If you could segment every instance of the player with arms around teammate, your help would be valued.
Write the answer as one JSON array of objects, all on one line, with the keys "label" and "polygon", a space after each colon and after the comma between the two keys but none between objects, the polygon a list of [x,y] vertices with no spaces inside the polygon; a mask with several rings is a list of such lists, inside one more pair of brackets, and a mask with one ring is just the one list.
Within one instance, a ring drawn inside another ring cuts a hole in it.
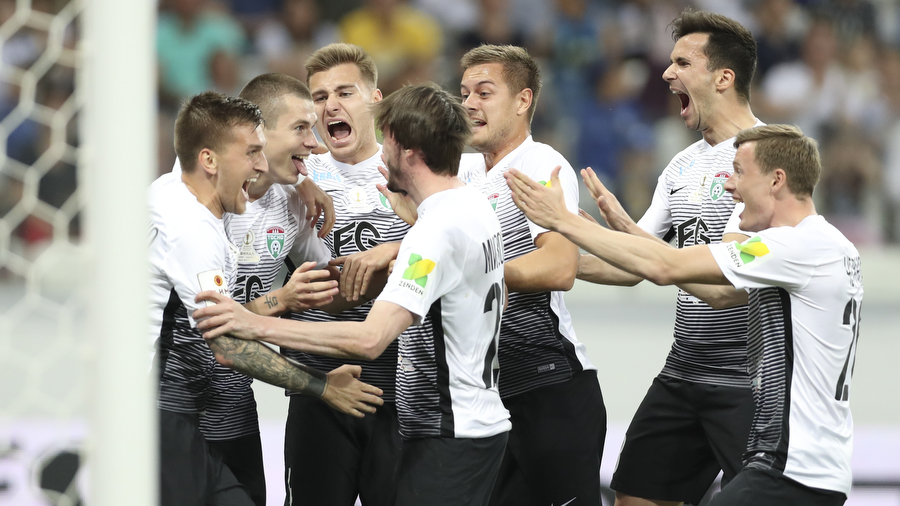
[{"label": "player with arms around teammate", "polygon": [[[323,239],[336,263],[344,262],[339,286],[345,299],[361,305],[335,313],[316,309],[290,314],[291,319],[311,322],[364,321],[372,305],[373,294],[363,290],[362,280],[385,268],[396,255],[399,242],[410,229],[380,197],[375,185],[386,181],[377,169],[382,163],[371,107],[383,97],[377,87],[377,70],[370,56],[360,48],[349,44],[332,44],[315,51],[305,64],[317,117],[317,129],[329,153],[310,156],[306,163],[309,176],[332,198],[336,217],[335,226]],[[364,506],[392,506],[395,501],[397,468],[401,444],[395,403],[395,378],[397,366],[397,343],[392,343],[375,361],[340,359],[285,349],[287,356],[322,370],[331,370],[345,363],[363,365],[362,380],[383,390],[384,405],[373,415],[361,419],[336,412],[317,399],[301,395],[291,395],[285,434],[285,473],[287,500],[342,506],[353,506],[358,496]],[[406,335],[430,335],[429,327],[417,326],[408,330]],[[301,261],[290,256],[296,266]]]},{"label": "player with arms around teammate", "polygon": [[[749,301],[748,326],[749,372],[756,409],[740,473],[710,502],[710,506],[791,505],[839,506],[844,503],[851,486],[852,418],[849,406],[851,376],[855,362],[860,307],[863,293],[858,250],[836,229],[817,214],[811,195],[822,170],[816,143],[793,126],[771,125],[740,131],[735,141],[734,175],[725,183],[725,189],[746,206],[740,214],[740,228],[753,234],[743,243],[733,242],[674,249],[646,239],[604,229],[585,220],[572,220],[566,213],[558,190],[547,189],[516,172],[507,177],[519,204],[529,217],[562,234],[608,263],[658,284],[699,283],[722,285],[723,294],[730,292],[734,303]],[[599,181],[585,170],[587,186],[595,188]]]},{"label": "player with arms around teammate", "polygon": [[253,504],[246,490],[217,456],[211,454],[198,426],[199,413],[206,408],[213,354],[219,362],[258,379],[325,399],[333,407],[360,416],[380,404],[379,391],[353,378],[360,372],[352,367],[326,374],[294,364],[260,344],[243,341],[225,335],[205,343],[196,328],[193,312],[200,307],[193,299],[203,286],[227,295],[234,282],[237,257],[226,236],[223,220],[224,213],[243,213],[248,199],[247,189],[268,168],[262,151],[265,145],[259,108],[247,101],[208,91],[189,100],[180,110],[175,126],[176,152],[182,163],[182,171],[163,175],[150,186],[151,339],[155,346],[159,378],[161,503],[183,505],[224,504]]},{"label": "player with arms around teammate", "polygon": [[[306,176],[305,160],[317,143],[313,130],[316,118],[311,96],[305,84],[295,78],[279,74],[263,74],[251,80],[240,93],[241,97],[259,106],[262,113],[266,143],[263,151],[269,169],[248,186],[249,201],[243,214],[225,213],[225,231],[238,252],[237,276],[231,294],[235,300],[262,314],[280,314],[288,310],[299,311],[327,302],[338,290],[326,291],[337,282],[317,282],[327,271],[309,271],[317,263],[325,265],[331,258],[323,243],[315,235],[315,230],[306,224],[307,207],[295,188],[301,175]],[[200,417],[200,428],[210,446],[218,452],[239,481],[247,487],[257,506],[265,506],[266,488],[257,412],[250,377],[214,362],[206,408]],[[288,285],[272,291],[274,280],[292,248],[296,256],[311,261],[295,271]]]},{"label": "player with arms around teammate", "polygon": [[553,166],[563,166],[560,179],[567,203],[574,214],[578,208],[578,183],[572,167],[556,150],[531,138],[530,127],[541,85],[539,67],[524,49],[515,46],[484,46],[473,49],[461,58],[464,71],[461,86],[463,102],[473,123],[473,136],[470,145],[481,154],[464,155],[459,178],[481,191],[493,207],[502,227],[506,281],[509,291],[509,304],[501,327],[499,359],[502,372],[499,388],[513,423],[507,450],[491,503],[503,505],[600,505],[599,467],[606,430],[606,414],[595,367],[588,361],[586,347],[577,340],[562,294],[574,284],[578,261],[578,247],[560,235],[533,223],[515,207],[502,174],[514,167],[539,180],[547,181]]},{"label": "player with arms around teammate", "polygon": [[[662,371],[654,379],[628,429],[611,484],[619,506],[698,504],[719,472],[723,469],[725,484],[741,470],[741,458],[755,407],[746,370],[746,305],[716,310],[729,300],[719,300],[717,288],[684,285],[677,295],[674,341]],[[703,138],[676,155],[661,174],[650,207],[636,225],[613,196],[599,184],[598,205],[612,229],[672,243],[676,248],[746,239],[734,218],[735,203],[723,187],[733,169],[734,137],[741,129],[761,125],[750,109],[750,87],[757,61],[755,40],[747,29],[725,16],[687,9],[672,23],[675,42],[670,65],[662,77],[682,104],[681,115],[689,129],[699,131]],[[605,284],[634,285],[642,279],[614,268],[588,253],[580,259],[579,279]]]},{"label": "player with arms around teammate", "polygon": [[[390,173],[389,189],[409,197],[418,208],[418,221],[403,240],[394,271],[364,322],[304,323],[257,316],[214,292],[204,292],[197,298],[220,302],[200,311],[205,338],[213,338],[225,332],[248,339],[260,339],[279,345],[337,357],[376,358],[411,324],[431,325],[434,337],[413,335],[401,338],[397,371],[397,402],[403,443],[396,505],[486,505],[502,459],[510,424],[497,389],[497,350],[503,294],[503,258],[500,224],[481,193],[457,179],[457,168],[470,128],[466,113],[457,100],[433,84],[403,88],[377,105],[378,123],[385,136],[383,159]],[[427,314],[431,323],[422,323]]]}]

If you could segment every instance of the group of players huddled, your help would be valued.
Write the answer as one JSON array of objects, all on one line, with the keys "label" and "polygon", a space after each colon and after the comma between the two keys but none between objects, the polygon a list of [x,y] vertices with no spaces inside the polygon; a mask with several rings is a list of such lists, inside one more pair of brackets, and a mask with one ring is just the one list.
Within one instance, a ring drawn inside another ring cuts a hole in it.
[{"label": "group of players huddled", "polygon": [[542,86],[538,65],[521,47],[482,45],[462,56],[461,99],[432,84],[409,86],[382,98],[373,61],[360,47],[338,43],[319,48],[306,62],[307,83],[276,73],[253,78],[236,98],[206,91],[183,104],[175,124],[176,167],[150,186],[153,341],[159,377],[161,501],[162,505],[266,505],[265,482],[252,377],[285,388],[290,396],[284,447],[285,505],[506,505],[601,505],[600,466],[606,432],[606,414],[596,369],[576,335],[563,295],[578,280],[630,286],[643,280],[679,285],[673,347],[628,428],[611,486],[618,506],[698,504],[721,470],[724,486],[713,504],[843,504],[849,491],[852,435],[849,396],[862,291],[858,252],[816,213],[810,198],[820,167],[816,143],[794,127],[764,125],[750,111],[749,88],[756,65],[756,44],[750,32],[729,17],[686,9],[672,24],[675,43],[664,79],[681,101],[684,124],[704,137],[677,155],[661,174],[649,211],[635,223],[588,168],[581,173],[611,232],[578,215],[578,179],[571,165],[554,148],[531,139],[530,124]]}]

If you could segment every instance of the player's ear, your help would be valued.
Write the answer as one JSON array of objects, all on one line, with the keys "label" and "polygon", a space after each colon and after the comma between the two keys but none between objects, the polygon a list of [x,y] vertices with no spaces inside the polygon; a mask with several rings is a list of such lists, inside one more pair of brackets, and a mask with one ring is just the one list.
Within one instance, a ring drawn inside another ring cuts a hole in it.
[{"label": "player's ear", "polygon": [[372,103],[379,102],[383,99],[383,95],[381,90],[377,88],[372,92]]},{"label": "player's ear", "polygon": [[527,115],[528,111],[531,106],[533,99],[533,91],[529,88],[524,88],[517,96],[517,115],[521,116],[523,115]]},{"label": "player's ear", "polygon": [[215,175],[217,170],[217,158],[215,152],[208,148],[203,148],[198,155],[198,167],[205,172],[211,175]]},{"label": "player's ear", "polygon": [[733,70],[727,68],[717,71],[719,72],[718,76],[716,80],[716,87],[718,91],[723,91],[730,87],[733,87],[735,82],[735,74]]},{"label": "player's ear", "polygon": [[781,168],[777,168],[772,171],[771,176],[771,185],[773,192],[776,192],[783,188],[787,188],[787,177],[785,171]]}]

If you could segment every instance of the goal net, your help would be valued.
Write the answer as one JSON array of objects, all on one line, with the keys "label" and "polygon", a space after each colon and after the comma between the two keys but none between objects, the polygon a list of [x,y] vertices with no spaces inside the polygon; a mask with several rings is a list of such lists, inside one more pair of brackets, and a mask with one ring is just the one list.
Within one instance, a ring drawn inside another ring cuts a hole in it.
[{"label": "goal net", "polygon": [[155,395],[149,369],[149,339],[147,331],[146,191],[155,161],[155,77],[153,44],[156,0],[0,0],[0,139],[0,217],[0,451],[0,504],[30,505],[156,505]]}]

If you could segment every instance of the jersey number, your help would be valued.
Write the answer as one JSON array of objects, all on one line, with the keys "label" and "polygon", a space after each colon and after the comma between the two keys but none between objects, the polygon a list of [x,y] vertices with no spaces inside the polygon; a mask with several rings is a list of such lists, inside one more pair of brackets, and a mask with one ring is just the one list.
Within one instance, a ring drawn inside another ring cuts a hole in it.
[{"label": "jersey number", "polygon": [[483,313],[487,313],[494,310],[494,301],[498,304],[495,311],[494,328],[491,342],[488,348],[484,363],[483,379],[486,387],[491,388],[496,387],[499,373],[499,362],[497,353],[503,300],[502,289],[499,283],[493,283],[486,296]]},{"label": "jersey number", "polygon": [[845,307],[843,315],[843,325],[851,325],[852,337],[847,357],[844,364],[842,371],[839,377],[835,392],[835,399],[839,401],[847,401],[849,398],[849,386],[847,383],[848,379],[852,376],[855,365],[855,356],[859,332],[859,325],[861,305],[856,299],[851,299]]}]

